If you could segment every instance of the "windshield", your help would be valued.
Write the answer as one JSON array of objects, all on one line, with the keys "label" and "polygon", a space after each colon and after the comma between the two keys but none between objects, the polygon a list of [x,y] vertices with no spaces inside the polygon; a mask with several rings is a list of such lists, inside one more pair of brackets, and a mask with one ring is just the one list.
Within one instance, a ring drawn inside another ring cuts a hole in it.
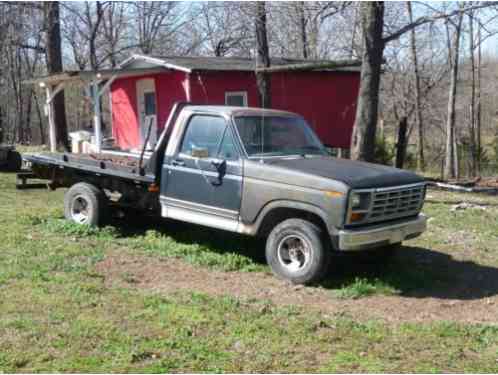
[{"label": "windshield", "polygon": [[325,149],[314,133],[303,119],[299,117],[279,116],[241,116],[235,118],[235,123],[242,142],[249,157],[270,156],[305,155],[313,154],[322,155],[326,154]]}]

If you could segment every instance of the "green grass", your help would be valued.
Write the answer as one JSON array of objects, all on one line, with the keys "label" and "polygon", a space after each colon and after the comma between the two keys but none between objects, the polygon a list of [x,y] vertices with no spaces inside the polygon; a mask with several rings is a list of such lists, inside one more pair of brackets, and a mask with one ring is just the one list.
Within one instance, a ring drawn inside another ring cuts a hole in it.
[{"label": "green grass", "polygon": [[[147,257],[175,257],[195,265],[225,271],[253,272],[254,277],[269,271],[263,260],[261,242],[224,233],[176,223],[128,218],[101,229],[76,226],[61,220],[63,191],[49,192],[42,190],[16,192],[14,188],[14,174],[0,174],[0,372],[388,372],[498,372],[498,330],[495,326],[462,324],[448,322],[388,324],[381,321],[360,321],[344,314],[326,315],[304,308],[275,306],[266,301],[238,299],[232,296],[217,297],[191,292],[160,294],[141,289],[107,284],[94,267],[109,254],[117,250]],[[430,296],[437,291],[451,294],[455,270],[463,266],[477,274],[498,262],[497,210],[494,206],[484,211],[467,210],[450,213],[446,200],[459,201],[463,197],[438,195],[438,202],[427,204],[425,211],[433,217],[428,234],[407,244],[404,254],[388,266],[362,267],[341,260],[322,287],[329,290],[331,299],[355,299],[351,303],[361,304],[363,297],[379,295],[403,295]],[[472,234],[470,246],[464,234],[461,241],[453,235],[455,230]]]}]

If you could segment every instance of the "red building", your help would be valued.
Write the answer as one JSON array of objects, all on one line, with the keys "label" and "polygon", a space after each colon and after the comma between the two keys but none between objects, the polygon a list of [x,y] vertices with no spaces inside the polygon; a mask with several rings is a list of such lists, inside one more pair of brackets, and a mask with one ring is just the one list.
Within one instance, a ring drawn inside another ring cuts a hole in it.
[{"label": "red building", "polygon": [[[260,107],[254,70],[255,64],[253,59],[242,58],[192,57],[154,57],[135,55],[121,64],[120,69],[124,71],[144,71],[143,75],[124,76],[114,79],[110,88],[110,94],[112,118],[112,132],[118,146],[123,149],[139,149],[143,143],[148,125],[152,121],[153,129],[150,141],[152,145],[165,123],[174,102],[187,101],[197,104],[248,106]],[[359,67],[348,67],[331,69],[298,71],[290,70],[271,73],[271,98],[272,108],[290,111],[302,115],[314,129],[324,144],[334,147],[349,148],[356,107],[360,78]],[[308,60],[272,59],[271,67],[311,62]]]}]

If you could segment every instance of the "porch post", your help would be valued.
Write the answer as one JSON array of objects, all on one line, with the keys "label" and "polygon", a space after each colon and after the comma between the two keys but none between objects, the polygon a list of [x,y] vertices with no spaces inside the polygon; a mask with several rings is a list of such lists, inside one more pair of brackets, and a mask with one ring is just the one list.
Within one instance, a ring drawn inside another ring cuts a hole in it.
[{"label": "porch post", "polygon": [[52,90],[50,85],[46,85],[46,108],[48,117],[49,131],[49,140],[50,152],[56,152],[57,147],[56,132],[56,128],[54,120],[53,107],[53,100],[52,102],[53,97]]},{"label": "porch post", "polygon": [[98,87],[98,81],[94,81],[92,85],[92,94],[94,109],[94,122],[95,144],[94,144],[96,153],[101,153],[102,143],[101,120],[100,105],[99,97],[100,98]]}]

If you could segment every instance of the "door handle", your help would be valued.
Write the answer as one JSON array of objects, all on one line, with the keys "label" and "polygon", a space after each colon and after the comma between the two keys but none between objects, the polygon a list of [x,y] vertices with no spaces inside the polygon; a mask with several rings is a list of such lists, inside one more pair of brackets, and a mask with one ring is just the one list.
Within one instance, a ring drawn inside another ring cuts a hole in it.
[{"label": "door handle", "polygon": [[174,160],[170,163],[174,166],[185,166],[185,162],[182,160],[177,159],[175,160]]}]

